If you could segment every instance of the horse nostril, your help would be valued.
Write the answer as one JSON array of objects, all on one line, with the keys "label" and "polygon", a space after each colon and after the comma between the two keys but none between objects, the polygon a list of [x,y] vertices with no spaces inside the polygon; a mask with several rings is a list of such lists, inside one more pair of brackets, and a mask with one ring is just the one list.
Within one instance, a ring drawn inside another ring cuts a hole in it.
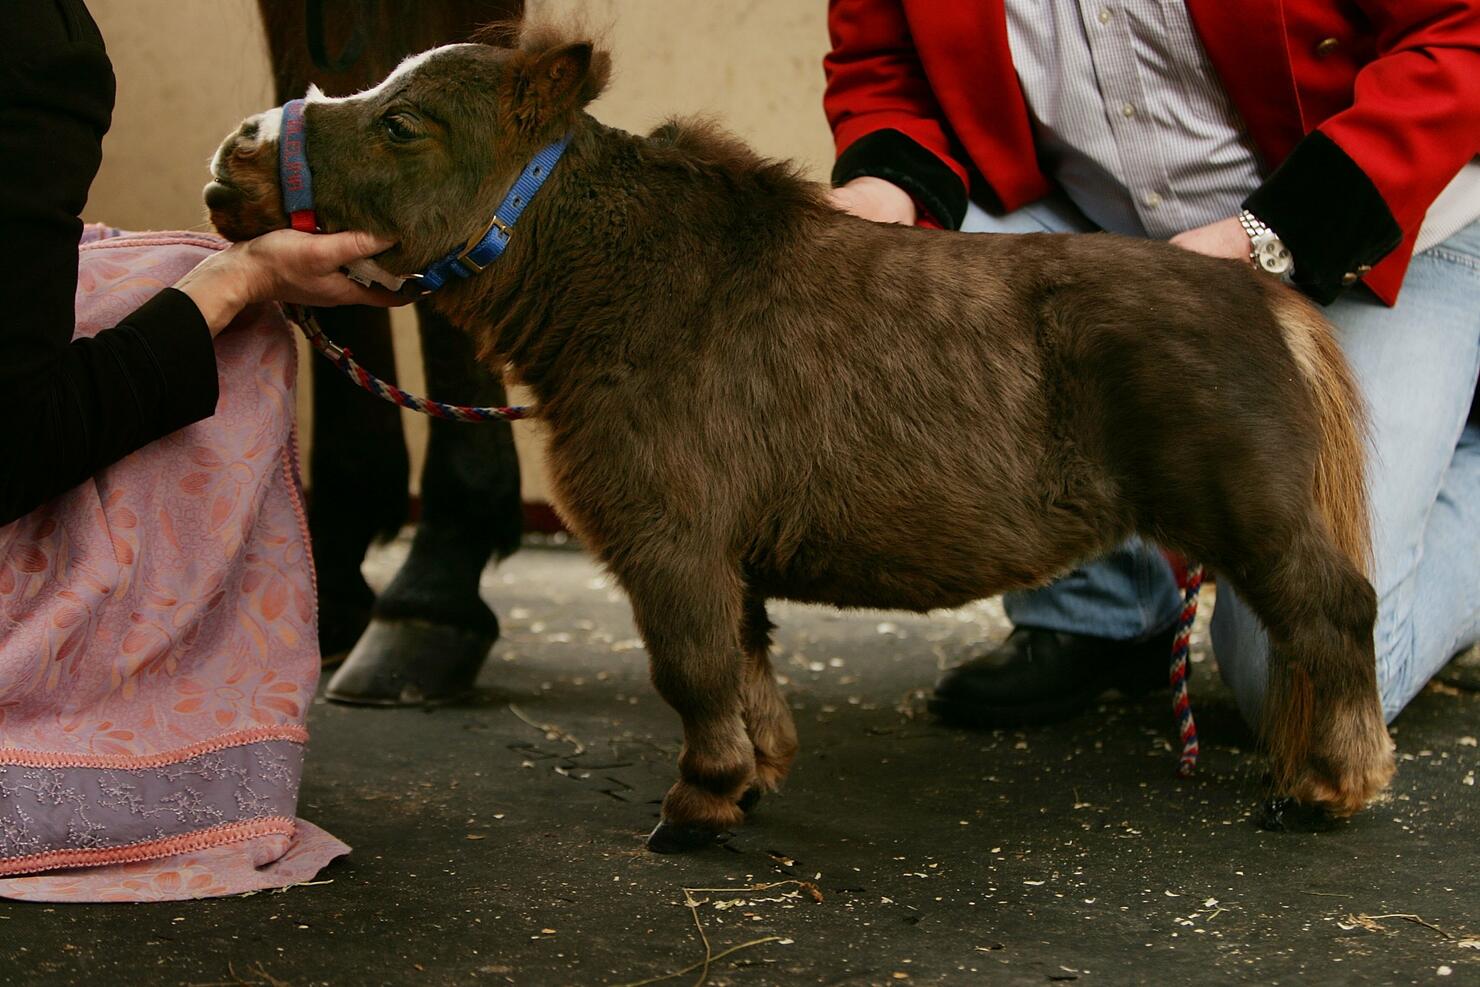
[{"label": "horse nostril", "polygon": [[240,136],[245,139],[250,140],[257,138],[259,131],[259,123],[255,118],[245,121],[240,129]]}]

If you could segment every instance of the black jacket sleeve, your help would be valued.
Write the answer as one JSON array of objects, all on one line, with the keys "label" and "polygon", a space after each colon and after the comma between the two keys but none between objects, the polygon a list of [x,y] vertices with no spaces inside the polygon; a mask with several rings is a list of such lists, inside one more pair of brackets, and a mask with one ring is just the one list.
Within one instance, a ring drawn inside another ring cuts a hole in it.
[{"label": "black jacket sleeve", "polygon": [[1339,146],[1318,130],[1307,135],[1261,186],[1242,205],[1273,230],[1288,247],[1295,261],[1294,284],[1319,303],[1330,304],[1341,292],[1402,242],[1402,231],[1373,182]]},{"label": "black jacket sleeve", "polygon": [[192,300],[168,288],[116,326],[87,339],[72,341],[82,207],[101,160],[101,140],[110,122],[114,92],[112,69],[96,27],[80,0],[29,0],[7,6],[0,28],[0,296],[6,300],[0,319],[0,390],[6,410],[0,429],[0,526],[10,522],[150,441],[213,413],[217,397],[215,357],[209,330]]},{"label": "black jacket sleeve", "polygon": [[968,204],[967,190],[955,173],[933,154],[900,131],[885,129],[864,136],[848,147],[836,160],[831,176],[832,185],[840,186],[863,175],[888,180],[908,192],[922,208],[947,229],[959,229],[966,215]]}]

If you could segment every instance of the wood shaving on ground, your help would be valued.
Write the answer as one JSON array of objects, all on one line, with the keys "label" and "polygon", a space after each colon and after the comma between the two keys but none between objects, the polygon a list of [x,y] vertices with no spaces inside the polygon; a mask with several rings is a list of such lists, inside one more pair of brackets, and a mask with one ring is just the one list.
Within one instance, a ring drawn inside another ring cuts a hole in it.
[{"label": "wood shaving on ground", "polygon": [[586,750],[585,745],[577,738],[568,732],[553,724],[537,722],[528,716],[511,702],[507,707],[517,718],[528,725],[544,732],[546,740],[559,740],[570,744],[576,749],[572,752],[571,757],[582,755]]},{"label": "wood shaving on ground", "polygon": [[1366,913],[1354,914],[1350,913],[1342,920],[1338,921],[1338,926],[1344,930],[1361,928],[1367,931],[1385,933],[1393,931],[1380,924],[1380,920],[1402,920],[1425,927],[1437,933],[1445,939],[1457,943],[1463,948],[1480,948],[1480,940],[1467,934],[1463,935],[1455,935],[1425,920],[1417,914],[1407,913],[1398,913],[1371,915]]},{"label": "wood shaving on ground", "polygon": [[[683,904],[689,910],[704,952],[703,958],[683,968],[642,980],[616,984],[611,987],[645,987],[682,976],[697,970],[699,974],[692,987],[702,987],[708,980],[713,963],[742,950],[772,942],[791,944],[795,940],[777,935],[766,936],[744,942],[715,953],[703,925],[699,909],[711,900],[695,898],[695,894],[714,894],[736,896],[713,902],[714,906],[718,910],[744,905],[800,899],[803,893],[819,904],[825,899],[816,883],[794,879],[776,882],[724,888],[682,888],[684,899]],[[754,893],[767,891],[795,885],[795,890],[782,895],[765,898],[748,897]]]}]

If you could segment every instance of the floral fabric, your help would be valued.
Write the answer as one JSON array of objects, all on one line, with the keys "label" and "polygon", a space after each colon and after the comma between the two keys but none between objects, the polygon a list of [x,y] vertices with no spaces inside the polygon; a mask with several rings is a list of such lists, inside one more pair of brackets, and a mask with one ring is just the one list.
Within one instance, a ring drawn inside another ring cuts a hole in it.
[{"label": "floral fabric", "polygon": [[[276,310],[260,309],[243,317],[215,340],[221,396],[214,416],[156,441],[0,531],[0,896],[46,900],[152,900],[226,894],[305,881],[348,847],[294,817],[305,734],[303,722],[318,676],[313,575],[297,475],[294,422],[295,351],[290,329]],[[84,336],[111,325],[223,244],[218,238],[193,234],[126,234],[90,226],[80,252],[76,333]]]}]

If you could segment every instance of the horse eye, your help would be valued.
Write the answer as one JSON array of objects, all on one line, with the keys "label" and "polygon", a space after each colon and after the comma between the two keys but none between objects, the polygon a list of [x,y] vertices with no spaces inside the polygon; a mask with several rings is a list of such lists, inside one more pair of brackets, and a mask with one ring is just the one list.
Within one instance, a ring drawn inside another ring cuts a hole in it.
[{"label": "horse eye", "polygon": [[404,143],[414,140],[423,135],[416,129],[411,118],[401,114],[392,114],[383,118],[381,122],[387,134],[391,140]]}]

